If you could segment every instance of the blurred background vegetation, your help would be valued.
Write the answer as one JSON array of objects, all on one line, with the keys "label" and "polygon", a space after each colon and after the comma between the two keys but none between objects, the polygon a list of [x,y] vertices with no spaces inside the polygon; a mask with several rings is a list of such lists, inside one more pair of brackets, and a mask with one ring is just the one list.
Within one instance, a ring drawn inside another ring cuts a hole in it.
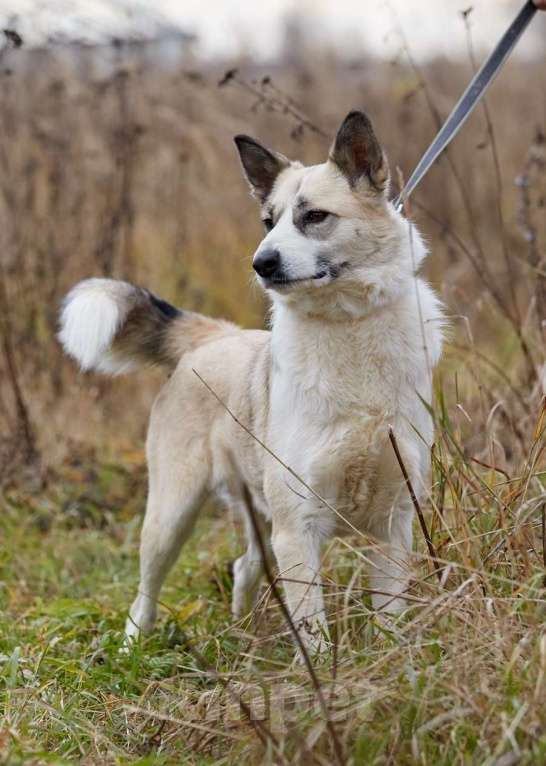
[{"label": "blurred background vegetation", "polygon": [[[242,179],[231,136],[241,131],[251,134],[293,158],[312,163],[323,161],[338,123],[351,107],[367,110],[389,155],[395,192],[400,176],[408,176],[472,73],[472,53],[457,63],[440,58],[417,65],[406,47],[394,61],[340,55],[333,49],[318,49],[307,43],[302,20],[287,25],[282,51],[274,61],[204,62],[193,53],[192,39],[182,33],[162,42],[114,39],[109,44],[41,46],[28,49],[6,34],[0,63],[0,233],[3,353],[0,358],[0,424],[4,467],[17,458],[20,450],[38,451],[47,463],[62,460],[75,442],[96,446],[141,442],[157,378],[146,373],[113,382],[95,377],[83,378],[63,356],[55,338],[60,300],[77,280],[94,275],[134,280],[181,306],[229,318],[249,327],[264,325],[265,301],[253,286],[249,260],[261,236],[259,217]],[[424,232],[433,254],[425,270],[452,315],[452,342],[442,371],[445,384],[457,384],[482,415],[495,407],[500,458],[524,437],[518,428],[527,394],[536,389],[543,356],[546,148],[543,123],[546,74],[539,61],[514,58],[448,152],[431,171],[411,202],[410,213]],[[476,436],[478,449],[487,448],[481,425]]]}]

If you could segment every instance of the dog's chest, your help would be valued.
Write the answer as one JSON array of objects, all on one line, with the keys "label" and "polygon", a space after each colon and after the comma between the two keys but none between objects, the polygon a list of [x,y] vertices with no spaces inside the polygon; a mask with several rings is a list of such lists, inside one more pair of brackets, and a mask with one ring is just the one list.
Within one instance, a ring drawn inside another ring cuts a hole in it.
[{"label": "dog's chest", "polygon": [[405,372],[405,360],[391,334],[372,320],[352,326],[344,323],[330,324],[313,321],[304,322],[289,315],[281,315],[275,323],[272,340],[272,366],[270,404],[273,427],[280,440],[287,442],[294,434],[304,438],[314,430],[335,430],[339,422],[344,429],[348,421],[354,423],[381,414],[389,416],[398,401]]},{"label": "dog's chest", "polygon": [[[341,414],[314,408],[295,407],[294,393],[283,389],[284,398],[279,395],[279,400],[273,410],[277,416],[274,421],[276,427],[271,433],[274,452],[316,493],[341,512],[351,525],[361,528],[367,527],[367,516],[379,486],[379,464],[378,460],[388,427],[388,418],[384,412],[375,414],[363,407],[358,411]],[[308,490],[277,464],[270,467],[277,475],[283,485],[294,491],[296,502],[303,496],[319,509],[320,503],[315,503]],[[341,528],[340,533],[347,532]]]},{"label": "dog's chest", "polygon": [[[290,326],[284,334],[274,332],[268,441],[274,452],[314,490],[340,510],[356,525],[363,526],[359,514],[365,514],[380,486],[380,454],[384,446],[389,426],[405,406],[404,399],[408,390],[408,372],[402,355],[379,329],[373,327],[365,335],[317,327],[314,335],[309,327]],[[288,475],[283,475],[282,481],[298,489]],[[270,470],[283,473],[278,465]]]},{"label": "dog's chest", "polygon": [[363,505],[363,482],[369,485],[373,480],[376,446],[387,431],[388,423],[394,412],[394,397],[386,385],[380,386],[380,372],[375,370],[375,380],[370,363],[365,370],[353,357],[344,367],[332,369],[331,363],[320,367],[313,363],[308,370],[301,364],[295,369],[286,370],[282,362],[273,374],[271,391],[270,442],[275,453],[311,487],[333,504],[342,505],[347,509]]}]

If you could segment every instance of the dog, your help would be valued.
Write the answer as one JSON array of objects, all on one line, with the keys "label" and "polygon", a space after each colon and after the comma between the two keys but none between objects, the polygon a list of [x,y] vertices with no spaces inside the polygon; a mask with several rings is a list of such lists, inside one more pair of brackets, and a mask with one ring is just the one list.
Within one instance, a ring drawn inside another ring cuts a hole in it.
[{"label": "dog", "polygon": [[60,316],[60,339],[66,352],[83,368],[117,376],[145,365],[162,365],[171,373],[153,404],[147,441],[149,490],[140,548],[140,586],[125,627],[128,641],[153,628],[160,588],[193,526],[204,497],[212,490],[245,519],[247,550],[234,564],[233,615],[243,617],[255,604],[264,567],[264,556],[274,555],[292,619],[308,647],[319,650],[328,643],[327,620],[320,583],[321,551],[331,536],[363,532],[372,543],[367,551],[372,605],[379,615],[396,615],[404,609],[410,571],[413,505],[388,434],[392,428],[412,486],[418,495],[426,492],[433,427],[430,411],[432,372],[441,355],[444,320],[440,299],[417,273],[428,251],[416,229],[389,201],[389,171],[386,156],[365,113],[353,110],[342,122],[325,163],[305,168],[242,134],[235,138],[244,174],[260,206],[265,234],[253,257],[253,267],[272,304],[271,330],[244,330],[229,322],[174,308],[147,290],[110,278],[81,281],[66,297]]}]

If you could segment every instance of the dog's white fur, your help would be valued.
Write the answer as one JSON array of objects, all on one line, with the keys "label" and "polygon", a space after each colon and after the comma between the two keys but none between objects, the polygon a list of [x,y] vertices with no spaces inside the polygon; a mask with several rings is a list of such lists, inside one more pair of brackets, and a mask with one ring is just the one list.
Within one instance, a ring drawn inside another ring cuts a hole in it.
[{"label": "dog's white fur", "polygon": [[[272,248],[281,255],[282,282],[259,278],[272,297],[272,332],[242,330],[230,324],[183,312],[176,317],[146,291],[112,280],[88,280],[69,293],[61,317],[61,342],[82,368],[111,372],[127,371],[138,362],[162,361],[174,371],[153,405],[147,446],[150,476],[149,497],[141,544],[141,584],[126,627],[128,636],[152,629],[160,587],[190,530],[206,490],[213,489],[246,518],[248,550],[235,562],[233,612],[240,617],[253,605],[262,571],[260,550],[245,498],[251,498],[275,554],[290,610],[309,644],[318,647],[327,640],[326,618],[320,585],[321,547],[333,535],[362,530],[375,541],[367,553],[374,608],[395,613],[403,607],[412,537],[412,506],[388,438],[388,428],[393,428],[415,491],[422,493],[426,485],[433,429],[425,403],[431,400],[431,375],[442,349],[442,313],[437,297],[416,272],[427,252],[417,231],[387,200],[387,165],[365,116],[352,113],[343,124],[327,163],[305,169],[243,137],[237,142],[248,180],[273,226],[256,251],[255,263]],[[231,411],[317,494],[313,494],[241,428],[194,374],[195,369]],[[324,221],[305,223],[308,210],[329,212]]]},{"label": "dog's white fur", "polygon": [[130,371],[136,367],[132,359],[116,360],[110,352],[115,335],[123,324],[131,308],[132,296],[134,292],[133,286],[122,282],[111,283],[103,279],[90,279],[75,286],[65,299],[60,318],[61,329],[59,338],[66,352],[78,361],[82,370],[86,371],[94,369],[105,374],[115,375]]}]

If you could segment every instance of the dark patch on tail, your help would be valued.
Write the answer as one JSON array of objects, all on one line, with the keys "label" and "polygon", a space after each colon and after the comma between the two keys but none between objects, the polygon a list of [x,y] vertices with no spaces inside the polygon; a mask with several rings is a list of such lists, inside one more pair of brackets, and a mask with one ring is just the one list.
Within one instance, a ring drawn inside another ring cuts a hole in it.
[{"label": "dark patch on tail", "polygon": [[152,293],[148,291],[149,296],[150,300],[154,306],[158,309],[165,319],[170,320],[174,319],[182,315],[183,312],[178,309],[170,304],[166,301],[157,297]]},{"label": "dark patch on tail", "polygon": [[125,363],[130,365],[135,362],[141,365],[161,365],[171,370],[175,368],[183,354],[234,327],[228,323],[188,311],[182,311],[145,289],[133,287],[134,291],[130,298],[129,311],[124,322],[115,337],[111,349],[122,368]]},{"label": "dark patch on tail", "polygon": [[120,357],[130,359],[137,359],[144,364],[158,364],[173,368],[178,360],[172,358],[172,354],[168,340],[168,334],[173,323],[183,316],[185,312],[181,311],[164,300],[157,297],[148,290],[141,288],[135,288],[140,299],[133,306],[123,326],[118,333],[113,344],[113,351]]}]

